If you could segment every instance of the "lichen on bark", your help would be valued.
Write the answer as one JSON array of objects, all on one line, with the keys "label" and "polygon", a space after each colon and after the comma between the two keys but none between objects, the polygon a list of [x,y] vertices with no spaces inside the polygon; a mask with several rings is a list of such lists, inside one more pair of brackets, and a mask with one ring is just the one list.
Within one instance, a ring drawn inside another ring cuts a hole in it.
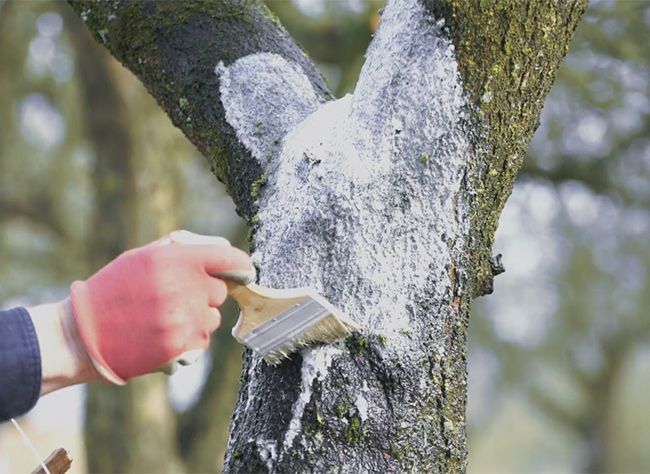
[{"label": "lichen on bark", "polygon": [[475,190],[472,207],[476,211],[472,219],[476,237],[473,250],[475,267],[478,273],[473,294],[477,296],[491,292],[493,275],[489,264],[490,252],[499,217],[520,170],[531,138],[538,125],[545,98],[553,84],[558,67],[568,50],[571,38],[587,5],[587,0],[556,1],[534,0],[523,1],[445,0],[424,0],[429,11],[436,17],[444,20],[456,49],[460,72],[477,119],[476,127],[485,129],[487,138],[470,175],[471,185]]}]

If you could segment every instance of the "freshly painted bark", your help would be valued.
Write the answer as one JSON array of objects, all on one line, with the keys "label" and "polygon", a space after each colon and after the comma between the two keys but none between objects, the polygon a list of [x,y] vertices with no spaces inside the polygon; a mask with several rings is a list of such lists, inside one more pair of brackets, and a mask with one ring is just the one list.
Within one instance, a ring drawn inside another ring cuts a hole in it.
[{"label": "freshly painted bark", "polygon": [[189,14],[175,3],[72,3],[98,37],[128,67],[139,76],[176,123],[212,162],[254,230],[253,243],[262,283],[273,287],[313,286],[360,323],[361,331],[342,344],[308,348],[276,368],[247,352],[238,405],[234,415],[225,469],[230,472],[379,471],[458,472],[465,468],[466,337],[471,297],[489,292],[497,265],[490,263],[489,254],[496,223],[539,117],[540,109],[584,6],[584,2],[503,2],[399,0],[387,5],[354,94],[325,104],[328,94],[314,69],[262,7],[253,2],[191,3]]}]

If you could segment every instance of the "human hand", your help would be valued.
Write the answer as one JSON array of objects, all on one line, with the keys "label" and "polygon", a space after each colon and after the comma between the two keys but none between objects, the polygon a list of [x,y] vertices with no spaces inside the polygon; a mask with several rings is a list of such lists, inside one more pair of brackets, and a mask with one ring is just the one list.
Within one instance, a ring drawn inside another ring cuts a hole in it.
[{"label": "human hand", "polygon": [[123,385],[128,379],[154,371],[188,352],[208,347],[211,333],[219,327],[221,318],[217,308],[225,301],[227,294],[226,283],[210,275],[228,273],[252,280],[254,276],[254,268],[247,254],[232,246],[223,238],[197,235],[186,231],[175,231],[168,236],[144,246],[125,252],[85,281],[74,282],[71,287],[71,305],[78,332],[96,369],[107,381]]}]

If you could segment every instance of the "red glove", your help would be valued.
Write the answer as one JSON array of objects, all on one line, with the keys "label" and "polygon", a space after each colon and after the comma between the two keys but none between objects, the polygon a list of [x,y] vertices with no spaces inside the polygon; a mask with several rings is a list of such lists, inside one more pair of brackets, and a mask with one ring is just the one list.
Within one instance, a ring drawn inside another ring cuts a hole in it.
[{"label": "red glove", "polygon": [[[250,259],[242,250],[231,247],[226,239],[202,236],[183,231],[177,231],[164,238],[142,247],[125,252],[85,281],[75,281],[71,287],[71,301],[75,320],[80,334],[89,355],[99,373],[110,382],[122,385],[126,380],[158,369],[188,351],[208,348],[211,334],[219,327],[221,318],[218,308],[227,297],[227,287],[223,281],[210,275],[221,273],[247,273],[254,272]],[[189,240],[192,244],[178,243]]]}]

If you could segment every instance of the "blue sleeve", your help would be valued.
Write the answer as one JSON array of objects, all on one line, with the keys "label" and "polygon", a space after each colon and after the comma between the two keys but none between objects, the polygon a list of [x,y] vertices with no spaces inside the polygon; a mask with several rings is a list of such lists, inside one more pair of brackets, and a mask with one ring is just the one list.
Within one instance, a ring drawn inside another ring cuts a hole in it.
[{"label": "blue sleeve", "polygon": [[40,350],[35,330],[30,316],[26,308],[17,308],[6,311],[0,311],[0,422],[23,414],[30,410],[36,403],[40,394],[42,380]]}]

